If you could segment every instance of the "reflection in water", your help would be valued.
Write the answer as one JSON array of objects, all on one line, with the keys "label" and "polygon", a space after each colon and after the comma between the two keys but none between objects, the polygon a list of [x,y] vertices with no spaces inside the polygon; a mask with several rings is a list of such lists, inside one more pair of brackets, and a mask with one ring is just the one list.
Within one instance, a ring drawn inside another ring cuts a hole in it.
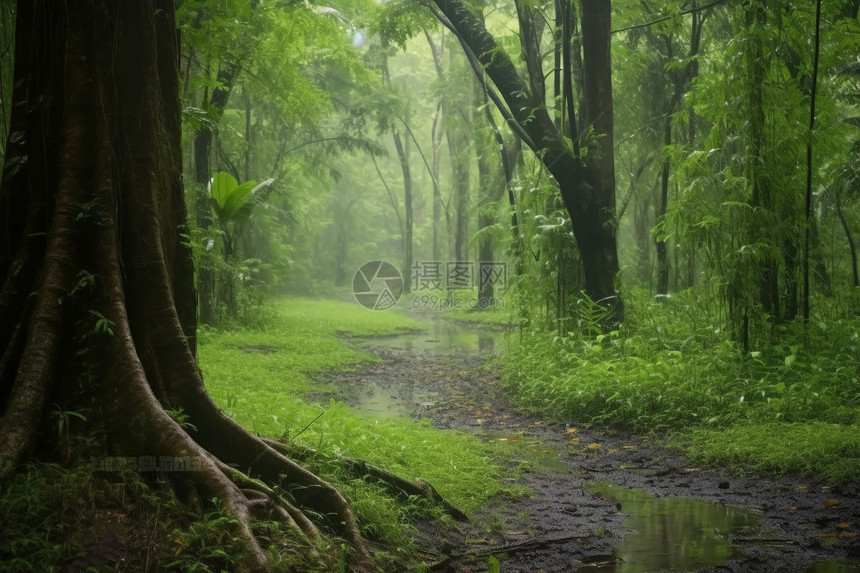
[{"label": "reflection in water", "polygon": [[[456,353],[461,354],[489,354],[501,348],[512,332],[507,330],[483,328],[472,324],[452,323],[439,320],[425,322],[426,330],[388,337],[374,338],[368,342],[372,345],[403,350],[415,355],[427,353],[436,354]],[[433,405],[439,398],[437,393],[424,390],[411,384],[397,383],[381,384],[370,379],[357,393],[353,406],[357,411],[373,416],[386,417],[411,417],[417,408]]]},{"label": "reflection in water", "polygon": [[400,349],[418,353],[427,351],[442,353],[450,351],[461,351],[471,353],[488,353],[493,352],[498,344],[507,340],[511,332],[508,330],[492,329],[471,324],[461,324],[434,320],[426,323],[426,328],[423,332],[413,333],[373,339],[372,345]]},{"label": "reflection in water", "polygon": [[728,535],[758,525],[758,516],[739,509],[683,498],[670,498],[658,499],[641,490],[634,490],[606,484],[591,484],[588,489],[621,504],[623,513],[630,514],[626,526],[632,531],[613,552],[624,562],[587,570],[608,573],[643,573],[657,571],[693,571],[705,567],[717,565],[739,554],[738,550],[730,543]]},{"label": "reflection in water", "polygon": [[570,472],[570,467],[560,460],[558,450],[547,446],[540,441],[537,437],[525,435],[521,433],[513,433],[501,431],[495,431],[482,428],[476,432],[476,436],[488,442],[494,442],[500,445],[506,445],[510,447],[508,454],[511,458],[533,463],[536,470],[540,471],[565,474]]}]

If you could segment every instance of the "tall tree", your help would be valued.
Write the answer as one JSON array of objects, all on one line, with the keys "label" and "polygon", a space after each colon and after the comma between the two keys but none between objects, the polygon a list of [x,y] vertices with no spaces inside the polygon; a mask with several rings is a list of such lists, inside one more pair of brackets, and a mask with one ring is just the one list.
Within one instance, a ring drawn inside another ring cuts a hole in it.
[{"label": "tall tree", "polygon": [[[491,88],[491,96],[510,126],[537,155],[557,181],[581,255],[585,281],[585,292],[592,298],[615,308],[617,320],[622,317],[623,307],[616,291],[616,281],[619,268],[616,239],[614,155],[611,70],[610,63],[610,3],[603,0],[582,0],[582,45],[583,81],[581,119],[577,118],[571,89],[566,90],[564,122],[568,127],[560,129],[547,109],[541,59],[533,53],[540,42],[527,42],[529,35],[521,34],[524,27],[540,37],[532,21],[523,21],[529,9],[519,10],[522,49],[529,67],[526,80],[520,76],[511,58],[499,45],[478,17],[460,0],[434,0],[431,8],[442,23],[454,33],[469,58],[479,79],[488,85],[487,76],[493,83],[498,94]],[[573,64],[562,67],[563,84],[572,86],[574,69]],[[563,17],[572,19],[574,11],[569,9]],[[564,29],[569,31],[574,28],[568,24]]]},{"label": "tall tree", "polygon": [[[218,498],[236,519],[234,535],[244,545],[247,570],[268,571],[267,553],[250,525],[256,519],[283,521],[308,539],[322,534],[298,506],[332,518],[326,522],[352,546],[352,559],[359,570],[369,554],[348,504],[337,490],[286,457],[283,445],[251,435],[218,409],[207,394],[189,344],[196,327],[193,272],[181,178],[180,113],[178,102],[178,49],[173,3],[169,0],[52,2],[27,0],[17,3],[17,17],[12,127],[0,195],[0,216],[6,223],[0,248],[0,405],[0,481],[8,480],[28,455],[51,450],[40,428],[46,404],[55,401],[66,407],[83,398],[94,404],[93,423],[103,424],[114,455],[189,458],[197,471],[184,472],[205,498]],[[294,505],[263,483],[293,486]],[[184,411],[196,431],[169,416],[167,409]],[[95,380],[92,385],[81,385],[83,378]]]}]

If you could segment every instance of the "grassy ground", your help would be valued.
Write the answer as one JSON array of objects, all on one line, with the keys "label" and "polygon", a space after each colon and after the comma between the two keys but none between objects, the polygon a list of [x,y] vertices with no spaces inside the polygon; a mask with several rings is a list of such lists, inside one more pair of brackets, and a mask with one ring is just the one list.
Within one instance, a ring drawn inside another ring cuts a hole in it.
[{"label": "grassy ground", "polygon": [[270,318],[265,329],[200,332],[200,362],[209,392],[222,409],[247,428],[266,436],[283,436],[299,444],[326,452],[361,458],[411,479],[419,477],[428,480],[452,503],[467,512],[472,511],[502,489],[497,468],[491,461],[487,446],[465,434],[435,431],[427,424],[398,419],[375,419],[361,416],[342,404],[332,403],[324,407],[306,402],[307,393],[325,391],[325,387],[311,381],[308,374],[342,368],[355,368],[360,362],[376,359],[346,345],[337,335],[364,336],[390,334],[420,327],[420,323],[394,311],[369,311],[355,303],[287,297],[279,300],[268,309]]},{"label": "grassy ground", "polygon": [[[371,312],[353,303],[284,297],[265,309],[265,317],[255,329],[224,331],[200,329],[199,356],[207,387],[218,404],[244,426],[265,436],[286,436],[291,442],[318,449],[321,454],[309,462],[312,469],[340,488],[353,507],[365,537],[384,544],[390,551],[376,551],[376,565],[383,571],[418,570],[413,535],[415,518],[444,518],[439,507],[421,499],[396,500],[379,486],[343,474],[335,462],[336,454],[364,459],[409,479],[420,477],[430,481],[449,502],[470,513],[503,489],[490,446],[464,434],[434,430],[428,424],[396,419],[377,420],[360,416],[339,402],[319,406],[306,401],[308,393],[322,389],[308,375],[339,368],[354,368],[375,357],[351,349],[338,335],[384,335],[415,329],[421,325],[400,312]],[[17,474],[0,496],[0,572],[61,571],[73,563],[83,571],[125,571],[156,567],[165,571],[235,571],[239,552],[232,539],[234,519],[217,504],[207,503],[200,514],[179,501],[170,481],[159,474],[143,474],[130,470],[112,472],[96,471],[90,462],[65,464],[34,463]],[[257,527],[271,543],[270,558],[276,571],[346,571],[337,547],[315,547],[324,562],[310,561],[308,544],[277,523],[260,523]],[[95,437],[74,433],[69,440],[85,449]]]},{"label": "grassy ground", "polygon": [[564,421],[600,424],[644,433],[675,434],[674,444],[684,448],[694,460],[730,467],[737,471],[794,472],[822,476],[833,482],[854,481],[860,476],[860,319],[844,318],[812,323],[806,335],[801,324],[781,325],[774,342],[752,350],[745,356],[719,327],[719,316],[708,314],[707,305],[687,292],[663,304],[631,296],[626,322],[616,331],[546,333],[531,331],[524,333],[521,343],[503,359],[504,379],[521,407]]}]

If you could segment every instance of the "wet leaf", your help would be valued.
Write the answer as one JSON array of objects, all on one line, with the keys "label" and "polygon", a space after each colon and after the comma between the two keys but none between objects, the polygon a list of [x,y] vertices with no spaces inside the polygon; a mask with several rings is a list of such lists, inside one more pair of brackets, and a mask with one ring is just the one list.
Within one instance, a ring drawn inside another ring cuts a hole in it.
[{"label": "wet leaf", "polygon": [[805,491],[807,490],[807,486],[803,485],[800,485],[796,487],[796,491],[800,492]]},{"label": "wet leaf", "polygon": [[826,506],[830,507],[834,507],[838,505],[839,505],[839,501],[831,498],[832,499],[826,499],[824,503],[825,503]]},{"label": "wet leaf", "polygon": [[570,443],[575,444],[579,444],[580,442],[580,438],[576,437],[578,438],[574,438],[570,439]]},{"label": "wet leaf", "polygon": [[637,448],[636,446],[630,445],[623,445],[622,447],[627,450],[636,450]]},{"label": "wet leaf", "polygon": [[618,449],[609,449],[607,453],[611,454],[619,452],[618,451]]},{"label": "wet leaf", "polygon": [[839,532],[839,537],[844,538],[853,538],[857,536],[857,534],[853,532],[843,531]]},{"label": "wet leaf", "polygon": [[846,529],[851,527],[851,524],[846,522],[840,522],[842,523],[837,523],[836,526],[837,528]]},{"label": "wet leaf", "polygon": [[567,434],[573,434],[577,432],[577,428],[568,428],[566,431]]},{"label": "wet leaf", "polygon": [[597,451],[602,449],[602,445],[598,443],[591,443],[585,448],[592,451]]},{"label": "wet leaf", "polygon": [[795,506],[794,506],[786,504],[784,507],[787,511],[794,511],[798,508]]}]

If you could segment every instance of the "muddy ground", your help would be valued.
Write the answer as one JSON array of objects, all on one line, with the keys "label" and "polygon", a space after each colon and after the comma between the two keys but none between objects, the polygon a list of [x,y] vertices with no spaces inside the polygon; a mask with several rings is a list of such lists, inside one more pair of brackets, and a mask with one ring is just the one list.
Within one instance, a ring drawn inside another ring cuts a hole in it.
[{"label": "muddy ground", "polygon": [[[420,544],[427,548],[427,562],[436,571],[465,572],[487,571],[490,555],[500,560],[503,573],[702,571],[706,572],[829,573],[860,570],[860,485],[830,487],[813,479],[790,476],[777,479],[729,475],[712,468],[699,468],[677,450],[666,447],[657,439],[579,426],[574,419],[566,423],[544,423],[541,419],[517,414],[504,398],[496,371],[484,366],[491,354],[461,351],[417,351],[379,345],[372,340],[350,341],[376,354],[383,360],[356,371],[325,374],[323,378],[341,389],[336,398],[353,405],[366,400],[369,388],[381,395],[382,402],[414,408],[413,419],[429,418],[436,428],[465,431],[493,440],[515,440],[531,443],[505,464],[522,469],[512,481],[532,492],[524,497],[499,499],[472,518],[472,523],[451,531],[421,526]],[[702,543],[685,537],[684,530],[698,527],[685,516],[651,517],[664,522],[657,538],[641,538],[637,547],[624,547],[642,532],[630,528],[630,514],[616,496],[599,491],[605,483],[643,490],[656,498],[687,498],[750,511],[756,524],[727,532],[707,531],[714,543],[682,552],[694,558],[678,558],[667,546]],[[539,463],[548,450],[551,463]]]}]

